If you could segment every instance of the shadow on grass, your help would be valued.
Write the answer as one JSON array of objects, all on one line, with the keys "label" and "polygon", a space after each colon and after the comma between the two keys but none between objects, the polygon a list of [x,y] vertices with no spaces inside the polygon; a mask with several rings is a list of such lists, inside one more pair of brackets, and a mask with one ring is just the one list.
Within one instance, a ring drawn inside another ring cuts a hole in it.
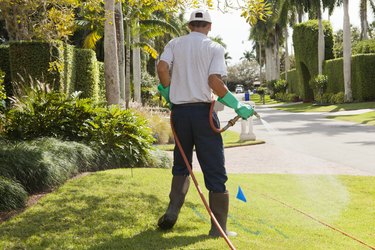
[{"label": "shadow on grass", "polygon": [[149,229],[129,238],[126,238],[119,236],[112,237],[111,239],[96,246],[88,248],[92,250],[121,249],[179,249],[187,247],[192,244],[209,239],[208,235],[186,236],[177,236],[170,238],[165,238],[163,235],[169,233],[164,231],[158,230]]}]

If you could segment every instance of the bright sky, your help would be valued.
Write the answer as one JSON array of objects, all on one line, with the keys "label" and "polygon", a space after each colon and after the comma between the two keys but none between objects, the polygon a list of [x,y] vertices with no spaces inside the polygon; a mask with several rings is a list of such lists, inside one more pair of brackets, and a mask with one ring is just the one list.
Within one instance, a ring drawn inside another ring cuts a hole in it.
[{"label": "bright sky", "polygon": [[[218,35],[222,37],[224,42],[227,46],[227,51],[232,58],[229,62],[230,65],[237,63],[243,55],[243,52],[247,50],[252,51],[252,42],[248,40],[250,27],[240,15],[240,12],[223,13],[219,11],[211,11],[210,12],[213,23],[211,32],[208,35],[214,37]],[[360,27],[359,10],[359,1],[355,0],[349,1],[350,21],[353,26]],[[343,12],[342,7],[335,9],[332,16],[330,18],[334,31],[342,29],[343,19]],[[368,18],[370,24],[374,19],[374,15],[368,7]],[[328,15],[326,12],[323,16],[324,19],[328,20]],[[190,13],[188,11],[186,19],[189,18]]]}]

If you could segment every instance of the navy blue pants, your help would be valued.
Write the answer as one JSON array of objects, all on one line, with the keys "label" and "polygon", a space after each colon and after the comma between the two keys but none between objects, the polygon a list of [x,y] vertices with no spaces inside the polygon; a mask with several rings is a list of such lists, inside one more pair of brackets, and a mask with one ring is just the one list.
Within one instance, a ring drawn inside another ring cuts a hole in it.
[{"label": "navy blue pants", "polygon": [[[224,151],[222,138],[220,134],[213,131],[209,123],[210,103],[200,103],[198,104],[192,104],[174,105],[173,107],[172,120],[175,131],[179,139],[190,165],[192,165],[193,148],[195,147],[197,157],[204,175],[205,187],[212,192],[225,192],[226,190],[225,182],[228,180],[224,164],[225,160],[224,155]],[[172,171],[173,175],[189,175],[189,173],[178,147],[175,144],[174,153],[174,159]],[[220,125],[218,118],[215,112],[213,112],[213,119],[216,126],[219,127]]]}]

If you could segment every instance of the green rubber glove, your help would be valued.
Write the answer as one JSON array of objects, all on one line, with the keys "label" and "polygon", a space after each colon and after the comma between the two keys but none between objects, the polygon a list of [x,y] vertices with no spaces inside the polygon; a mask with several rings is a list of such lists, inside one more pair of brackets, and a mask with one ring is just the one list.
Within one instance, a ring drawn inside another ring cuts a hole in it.
[{"label": "green rubber glove", "polygon": [[170,109],[172,109],[172,105],[173,106],[171,102],[170,101],[169,95],[170,91],[170,86],[168,86],[164,88],[164,87],[160,82],[157,88],[159,92],[164,98],[168,104]]},{"label": "green rubber glove", "polygon": [[164,87],[160,82],[157,88],[159,92],[169,104],[170,102],[169,94],[170,92],[170,86],[168,86],[164,88]]},{"label": "green rubber glove", "polygon": [[234,95],[229,91],[228,91],[225,96],[221,98],[219,96],[218,101],[231,108],[235,110],[235,112],[245,120],[254,114],[254,110],[251,105],[248,105],[240,103]]}]

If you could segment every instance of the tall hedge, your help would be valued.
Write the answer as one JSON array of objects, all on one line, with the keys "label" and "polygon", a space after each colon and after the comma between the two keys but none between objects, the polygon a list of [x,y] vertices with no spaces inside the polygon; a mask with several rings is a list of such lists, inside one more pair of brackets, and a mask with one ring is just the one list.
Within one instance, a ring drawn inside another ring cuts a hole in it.
[{"label": "tall hedge", "polygon": [[75,79],[76,81],[74,90],[78,91],[82,91],[82,97],[92,97],[96,100],[100,99],[99,98],[99,69],[97,65],[96,55],[94,51],[89,49],[75,49],[74,51],[75,57],[74,62],[75,60],[75,65],[76,75]]},{"label": "tall hedge", "polygon": [[[301,91],[298,76],[297,71],[296,69],[292,69],[288,71],[287,72],[287,81],[288,93],[294,93],[298,96],[301,96]],[[284,71],[281,75],[281,79],[285,79],[285,73]]]},{"label": "tall hedge", "polygon": [[4,84],[6,91],[7,96],[11,96],[12,95],[11,76],[9,58],[9,45],[0,45],[0,70],[4,72],[5,74],[4,80]]},{"label": "tall hedge", "polygon": [[64,89],[62,89],[65,93],[69,94],[75,91],[76,73],[76,67],[74,55],[75,50],[73,45],[64,44],[64,74],[63,83]]},{"label": "tall hedge", "polygon": [[19,42],[14,42],[10,43],[10,48],[9,52],[10,58],[10,66],[12,81],[15,82],[22,82],[21,77],[25,79],[30,78],[46,82],[52,85],[57,90],[62,90],[65,88],[62,83],[64,78],[63,74],[64,60],[64,47],[61,41],[48,42],[34,41],[23,41]]},{"label": "tall hedge", "polygon": [[[303,99],[308,101],[313,99],[313,92],[309,85],[309,82],[311,78],[318,74],[318,20],[309,20],[309,21],[295,25],[293,29],[293,40],[295,55],[296,64],[296,68],[300,85],[300,94]],[[331,24],[327,21],[323,21],[323,25],[325,44],[325,60],[333,59],[333,40],[332,29]]]},{"label": "tall hedge", "polygon": [[97,63],[99,74],[99,100],[101,101],[105,101],[106,99],[106,87],[105,83],[104,68],[104,63],[99,61]]},{"label": "tall hedge", "polygon": [[[356,101],[375,101],[375,73],[374,69],[375,61],[375,54],[360,54],[352,56],[351,67],[351,83],[353,98]],[[327,92],[332,93],[344,92],[343,61],[343,58],[325,61],[323,73],[328,76],[328,81]]]}]

